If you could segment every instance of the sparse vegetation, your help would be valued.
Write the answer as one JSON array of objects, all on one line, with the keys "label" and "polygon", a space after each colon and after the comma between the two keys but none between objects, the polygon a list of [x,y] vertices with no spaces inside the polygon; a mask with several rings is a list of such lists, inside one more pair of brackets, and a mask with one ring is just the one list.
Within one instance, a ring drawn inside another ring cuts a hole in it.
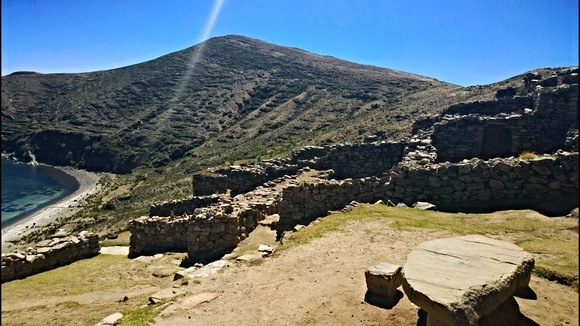
[{"label": "sparse vegetation", "polygon": [[123,317],[120,321],[120,324],[124,326],[136,326],[147,325],[151,324],[153,318],[159,314],[159,308],[163,304],[159,303],[157,304],[150,304],[139,308],[134,310],[126,311],[123,313]]},{"label": "sparse vegetation", "polygon": [[524,151],[519,155],[520,160],[521,159],[531,159],[536,157],[537,155],[534,151],[528,150]]}]

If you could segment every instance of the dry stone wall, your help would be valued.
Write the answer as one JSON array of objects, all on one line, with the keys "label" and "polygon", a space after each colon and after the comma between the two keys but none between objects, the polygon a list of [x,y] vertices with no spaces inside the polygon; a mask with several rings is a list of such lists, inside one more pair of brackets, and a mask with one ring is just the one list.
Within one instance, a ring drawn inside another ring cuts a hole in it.
[{"label": "dry stone wall", "polygon": [[[448,161],[455,162],[474,157],[485,159],[496,157],[516,156],[525,151],[535,151],[541,153],[551,153],[559,149],[572,150],[577,147],[577,143],[569,140],[570,134],[577,133],[578,125],[578,84],[564,84],[557,87],[545,88],[537,86],[532,95],[527,97],[530,101],[526,104],[521,98],[484,102],[475,102],[458,105],[462,108],[448,112],[471,112],[490,111],[489,107],[497,106],[500,113],[492,116],[476,113],[471,113],[467,115],[445,115],[433,120],[431,140],[437,149],[437,160],[441,162]],[[414,126],[424,128],[428,126],[428,119]]]},{"label": "dry stone wall", "polygon": [[180,200],[175,200],[158,203],[151,205],[150,208],[149,216],[180,216],[186,214],[193,214],[194,210],[199,207],[205,207],[219,202],[225,198],[224,195],[210,195],[208,196],[194,196]]},{"label": "dry stone wall", "polygon": [[255,228],[265,215],[277,213],[279,209],[280,195],[273,187],[261,186],[255,190],[232,198],[223,196],[211,196],[220,198],[220,202],[204,207],[196,207],[191,214],[185,213],[180,216],[169,217],[147,216],[132,220],[129,224],[129,231],[131,232],[129,257],[167,252],[188,252],[188,262],[207,262],[220,257],[229,252]]},{"label": "dry stone wall", "polygon": [[578,153],[560,152],[553,155],[542,156],[531,159],[507,158],[495,158],[488,161],[475,158],[457,163],[448,162],[418,166],[403,164],[390,174],[390,180],[386,187],[385,197],[395,202],[403,202],[408,205],[418,201],[428,201],[436,205],[439,209],[447,211],[482,212],[505,209],[518,209],[529,208],[537,210],[547,215],[565,215],[578,205]]},{"label": "dry stone wall", "polygon": [[143,255],[150,255],[167,252],[186,252],[188,245],[187,236],[188,214],[183,216],[175,217],[161,217],[157,216],[149,217],[145,216],[130,221],[128,228],[131,234],[130,239],[129,257],[131,258]]},{"label": "dry stone wall", "polygon": [[356,178],[360,178],[370,176],[379,176],[401,161],[406,143],[397,142],[374,142],[370,143],[343,144],[324,147],[309,147],[296,153],[291,159],[294,162],[307,162],[309,167],[319,170],[328,170],[330,169],[334,171],[332,177],[337,179]]},{"label": "dry stone wall", "polygon": [[93,257],[99,253],[100,247],[97,234],[89,233],[83,231],[77,236],[72,236],[64,238],[55,238],[38,243],[34,248],[30,247],[24,252],[15,252],[2,255],[1,273],[3,282],[24,278],[35,274],[53,269],[62,266],[67,265],[78,260]]},{"label": "dry stone wall", "polygon": [[366,177],[368,178],[337,180],[328,180],[320,179],[313,181],[296,184],[291,184],[283,189],[282,200],[280,206],[280,219],[277,225],[277,232],[279,237],[283,231],[290,230],[297,224],[307,225],[314,220],[319,217],[327,215],[329,211],[340,210],[353,201],[370,203],[382,199],[385,192],[384,186],[387,179],[376,177]]}]

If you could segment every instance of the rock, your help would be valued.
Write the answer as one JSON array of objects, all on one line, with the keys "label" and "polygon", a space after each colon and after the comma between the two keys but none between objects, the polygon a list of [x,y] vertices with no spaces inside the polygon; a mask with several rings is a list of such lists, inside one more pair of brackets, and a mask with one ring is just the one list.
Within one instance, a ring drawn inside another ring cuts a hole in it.
[{"label": "rock", "polygon": [[192,267],[175,273],[174,277],[174,281],[185,277],[191,280],[193,280],[201,278],[205,278],[216,273],[224,267],[228,266],[228,262],[225,260],[218,260],[201,267],[203,268]]},{"label": "rock", "polygon": [[380,262],[370,267],[365,271],[365,278],[367,286],[367,291],[365,295],[365,301],[371,304],[381,307],[390,309],[396,305],[402,296],[402,293],[396,289],[401,285],[402,281],[401,267],[399,266],[384,262]]},{"label": "rock", "polygon": [[414,204],[413,203],[413,208],[424,210],[437,210],[437,206],[433,204],[426,202],[421,202],[419,201]]},{"label": "rock", "polygon": [[301,230],[303,228],[305,228],[305,225],[298,224],[294,226],[293,229],[295,232]]},{"label": "rock", "polygon": [[273,247],[261,244],[260,244],[258,248],[258,251],[262,253],[263,253],[262,257],[266,256],[268,256],[270,255],[274,252],[274,248]]},{"label": "rock", "polygon": [[375,202],[374,205],[385,205],[384,201],[383,200],[379,200]]},{"label": "rock", "polygon": [[155,304],[164,301],[166,301],[175,297],[183,294],[187,292],[187,290],[178,288],[165,288],[152,295],[149,297],[149,301],[151,304]]},{"label": "rock", "polygon": [[403,268],[403,289],[409,300],[427,312],[428,325],[476,325],[479,319],[491,313],[513,295],[517,288],[527,288],[534,264],[533,256],[514,244],[477,235],[439,239],[423,242],[410,253]]},{"label": "rock", "polygon": [[577,218],[579,217],[579,208],[577,207],[578,208],[574,208],[570,213],[566,215],[566,217]]},{"label": "rock", "polygon": [[395,206],[397,207],[401,207],[408,208],[408,206],[404,203],[399,203]]},{"label": "rock", "polygon": [[202,293],[200,294],[192,295],[184,298],[179,304],[179,307],[186,310],[192,309],[202,303],[206,303],[211,301],[217,298],[220,295],[217,293]]},{"label": "rock", "polygon": [[116,313],[114,313],[104,318],[95,325],[96,326],[111,326],[116,325],[121,318],[123,318],[123,314],[122,314],[118,312]]},{"label": "rock", "polygon": [[239,261],[246,262],[250,262],[259,259],[263,258],[263,254],[261,253],[250,253],[252,254],[247,254],[236,257],[236,260]]}]

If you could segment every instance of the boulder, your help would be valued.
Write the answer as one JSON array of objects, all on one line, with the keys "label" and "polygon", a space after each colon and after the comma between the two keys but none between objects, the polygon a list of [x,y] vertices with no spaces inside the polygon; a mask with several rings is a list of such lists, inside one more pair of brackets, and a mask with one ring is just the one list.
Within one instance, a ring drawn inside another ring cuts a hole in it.
[{"label": "boulder", "polygon": [[118,312],[116,313],[114,313],[104,318],[95,325],[96,326],[111,326],[116,325],[121,318],[123,318],[123,314],[122,314]]},{"label": "boulder", "polygon": [[477,235],[431,240],[418,245],[409,255],[403,269],[403,289],[409,300],[426,312],[428,325],[477,325],[479,319],[491,313],[511,297],[518,288],[527,288],[534,265],[533,256],[514,244]]},{"label": "boulder", "polygon": [[413,206],[413,208],[424,210],[437,210],[437,206],[433,204],[426,202],[417,201]]}]

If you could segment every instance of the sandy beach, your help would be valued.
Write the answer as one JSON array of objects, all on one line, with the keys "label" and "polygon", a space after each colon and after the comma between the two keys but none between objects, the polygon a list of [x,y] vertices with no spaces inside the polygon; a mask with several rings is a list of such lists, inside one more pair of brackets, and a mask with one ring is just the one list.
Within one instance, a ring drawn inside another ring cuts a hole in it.
[{"label": "sandy beach", "polygon": [[79,183],[79,189],[73,193],[57,202],[53,203],[18,221],[1,229],[2,241],[2,253],[14,250],[15,245],[9,242],[18,239],[31,230],[48,225],[57,219],[63,217],[67,217],[74,213],[80,209],[77,204],[83,198],[96,192],[100,189],[99,181],[104,174],[100,173],[95,173],[68,167],[56,167],[76,178]]}]

